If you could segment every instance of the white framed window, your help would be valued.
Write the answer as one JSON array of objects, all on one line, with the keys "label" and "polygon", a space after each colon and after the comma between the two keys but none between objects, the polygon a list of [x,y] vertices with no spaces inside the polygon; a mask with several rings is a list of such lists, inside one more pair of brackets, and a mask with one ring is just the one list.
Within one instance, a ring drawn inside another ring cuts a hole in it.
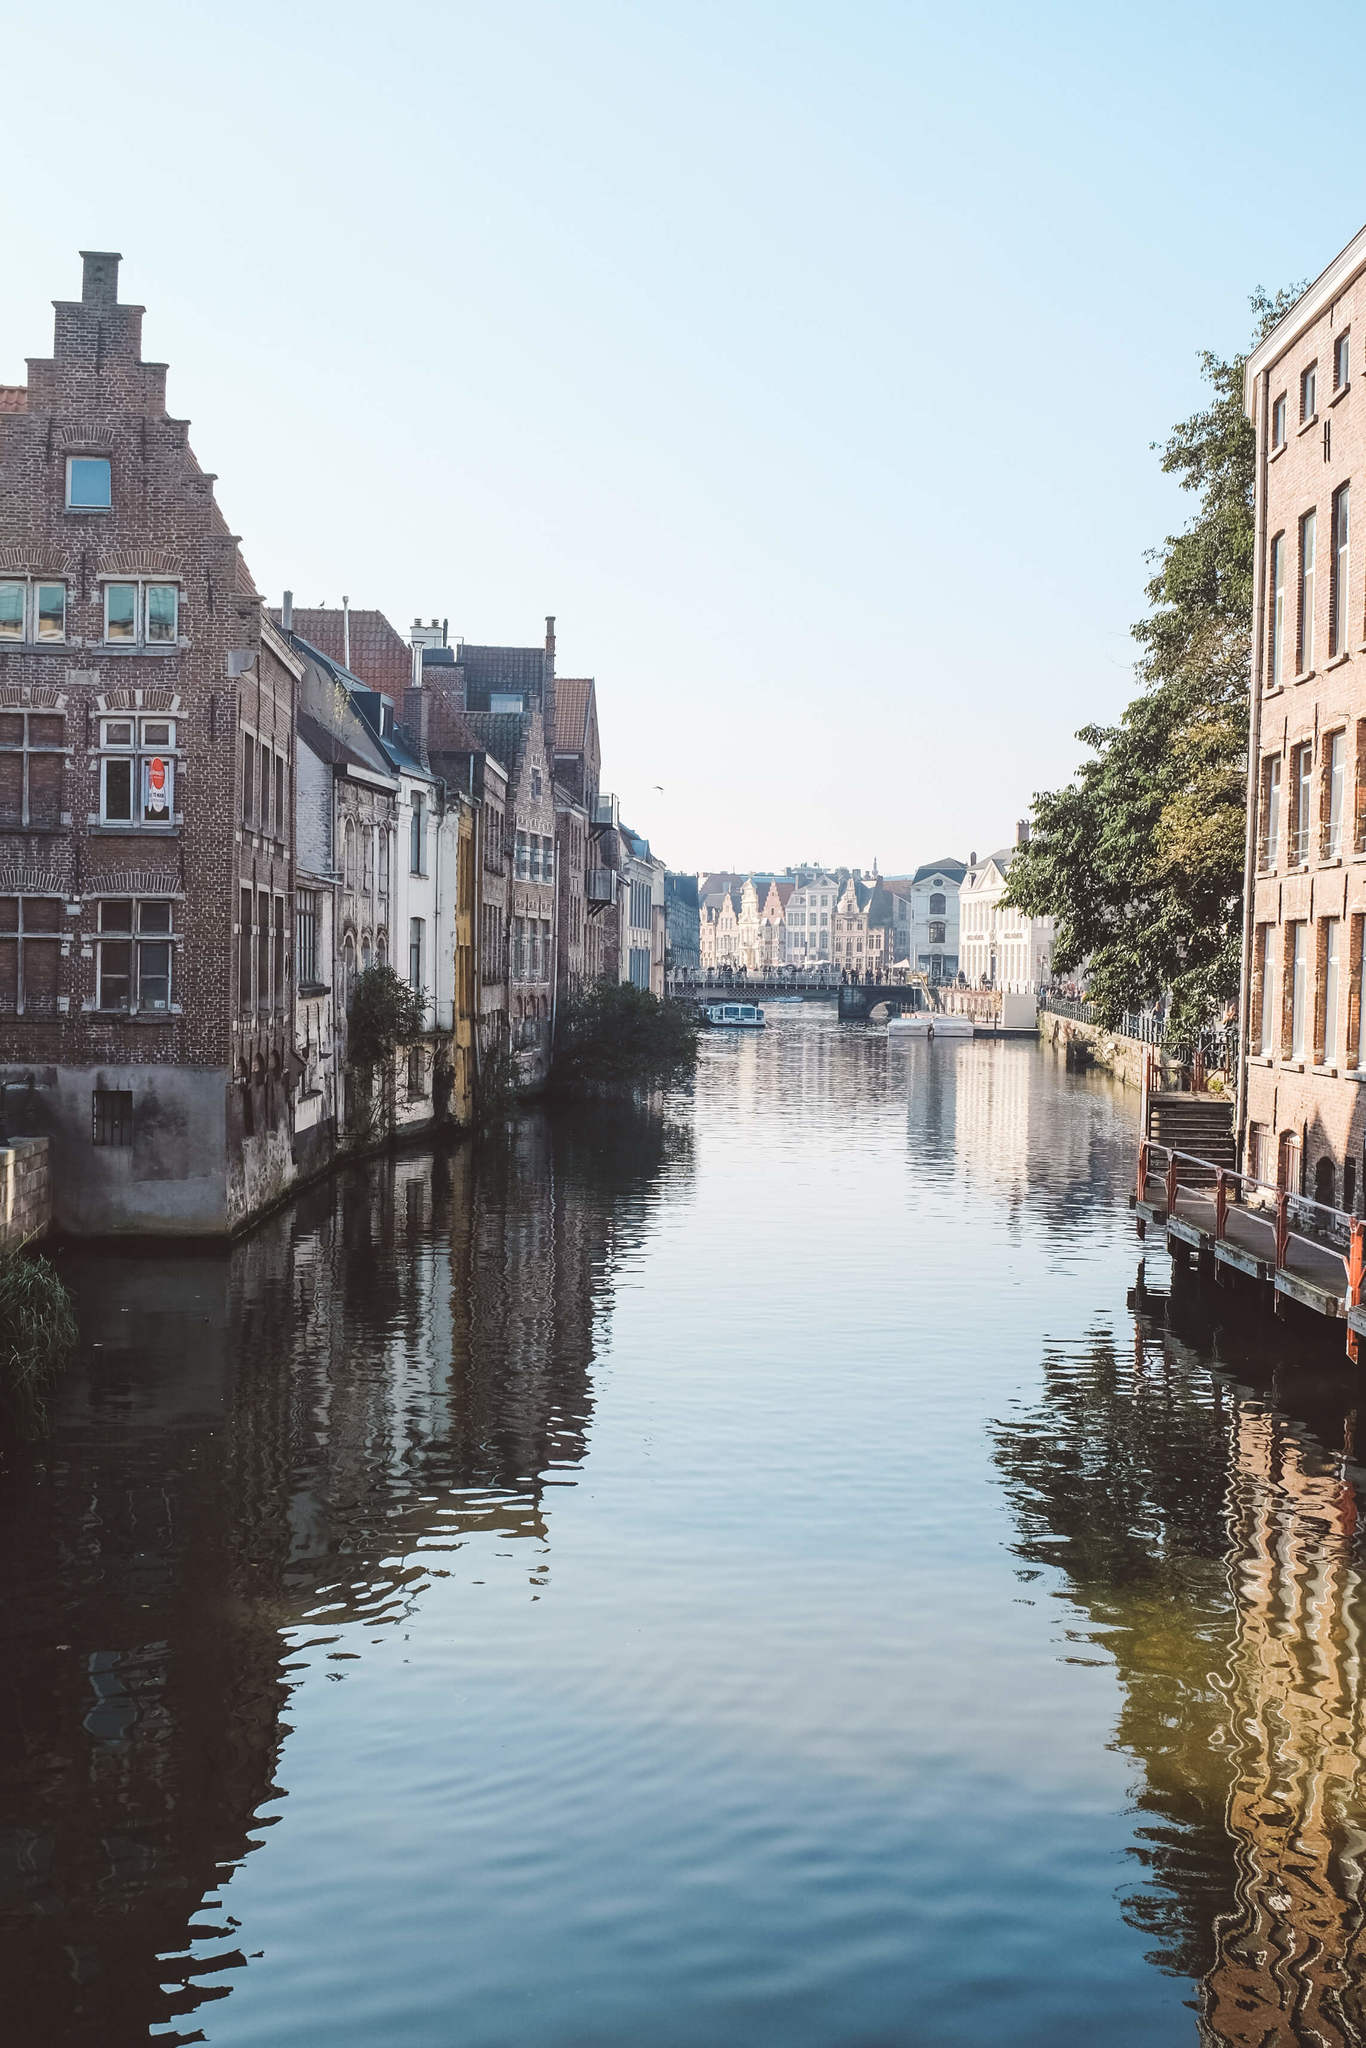
[{"label": "white framed window", "polygon": [[1338,917],[1320,920],[1320,1012],[1318,1024],[1316,1053],[1320,1064],[1337,1062],[1339,1041],[1339,1010],[1341,959],[1341,921]]},{"label": "white framed window", "polygon": [[1298,623],[1297,668],[1301,673],[1314,667],[1314,618],[1316,571],[1316,513],[1312,510],[1304,514],[1300,522],[1299,619]]},{"label": "white framed window", "polygon": [[1333,382],[1335,391],[1340,391],[1346,388],[1349,381],[1350,348],[1350,331],[1346,330],[1337,337],[1334,344],[1333,361]]},{"label": "white framed window", "polygon": [[1330,657],[1347,652],[1349,632],[1347,606],[1349,574],[1350,490],[1345,482],[1334,494],[1331,507],[1332,529],[1332,548],[1330,610]]},{"label": "white framed window", "polygon": [[1309,962],[1309,928],[1306,921],[1300,920],[1287,926],[1289,942],[1289,1058],[1302,1061],[1304,1053]]},{"label": "white framed window", "polygon": [[1315,416],[1317,408],[1316,397],[1317,365],[1314,361],[1301,373],[1300,386],[1300,415],[1301,423],[1307,422]]},{"label": "white framed window", "polygon": [[1271,410],[1271,444],[1273,449],[1283,446],[1286,440],[1287,422],[1286,416],[1287,408],[1286,394],[1282,394],[1274,400]]},{"label": "white framed window", "polygon": [[1326,859],[1341,858],[1342,850],[1346,757],[1346,732],[1339,730],[1325,737],[1323,750],[1324,818],[1322,857]]},{"label": "white framed window", "polygon": [[31,644],[64,644],[66,640],[67,586],[63,579],[0,579],[0,641],[23,642]]},{"label": "white framed window", "polygon": [[101,822],[115,824],[170,825],[175,817],[176,725],[174,719],[128,715],[101,719]]},{"label": "white framed window", "polygon": [[1272,541],[1270,564],[1271,599],[1270,612],[1270,649],[1268,687],[1275,689],[1281,686],[1283,679],[1285,588],[1285,534],[1280,532]]},{"label": "white framed window", "polygon": [[97,974],[97,1009],[150,1015],[170,1011],[173,996],[174,916],[171,901],[115,899],[98,903]]},{"label": "white framed window", "polygon": [[1274,1052],[1275,1006],[1275,926],[1268,923],[1260,927],[1259,965],[1261,981],[1260,994],[1258,1051],[1269,1058]]},{"label": "white framed window", "polygon": [[112,464],[108,457],[69,456],[66,465],[66,504],[68,509],[93,511],[110,509],[112,501]]},{"label": "white framed window", "polygon": [[109,645],[173,646],[179,643],[179,585],[170,582],[111,579],[104,583],[104,640]]}]

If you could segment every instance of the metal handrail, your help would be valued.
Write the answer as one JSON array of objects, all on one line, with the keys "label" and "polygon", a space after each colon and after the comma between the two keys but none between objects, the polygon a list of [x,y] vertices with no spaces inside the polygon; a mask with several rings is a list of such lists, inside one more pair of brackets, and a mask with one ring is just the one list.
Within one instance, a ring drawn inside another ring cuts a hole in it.
[{"label": "metal handrail", "polygon": [[[1283,1267],[1290,1237],[1319,1250],[1341,1257],[1351,1280],[1353,1263],[1366,1221],[1336,1208],[1196,1155],[1148,1139],[1140,1144],[1139,1187],[1141,1192],[1152,1175],[1153,1154],[1162,1154],[1167,1163],[1166,1177],[1169,1214],[1181,1187],[1195,1184],[1181,1181],[1176,1169],[1181,1160],[1203,1169],[1205,1187],[1213,1175],[1216,1213],[1216,1242],[1223,1238],[1229,1199],[1241,1205],[1249,1188],[1263,1191],[1272,1198],[1278,1267]],[[1291,1221],[1292,1212],[1298,1220],[1307,1209],[1326,1217],[1330,1228],[1349,1239],[1347,1252]]]}]

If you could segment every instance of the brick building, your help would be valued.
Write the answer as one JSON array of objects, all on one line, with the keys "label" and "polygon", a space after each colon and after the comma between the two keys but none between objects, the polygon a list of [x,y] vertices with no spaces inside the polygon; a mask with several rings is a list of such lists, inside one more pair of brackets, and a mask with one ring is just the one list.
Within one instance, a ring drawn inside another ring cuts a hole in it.
[{"label": "brick building", "polygon": [[1366,552],[1351,542],[1352,497],[1366,494],[1366,425],[1360,373],[1366,341],[1366,234],[1360,232],[1248,358],[1244,397],[1256,430],[1256,551],[1243,1016],[1246,1048],[1239,1102],[1245,1168],[1254,1175],[1350,1210],[1361,1209],[1366,1110],[1363,1094],[1363,929],[1366,925]]},{"label": "brick building", "polygon": [[245,562],[188,443],[186,423],[166,413],[164,365],[141,359],[142,309],[117,302],[118,255],[85,253],[81,299],[57,304],[53,356],[29,361],[26,383],[0,391],[0,1079],[35,1080],[24,1120],[50,1137],[57,1222],[85,1232],[209,1232],[230,1229],[286,1189],[294,1175],[290,1138],[294,712],[299,667],[267,623]]}]

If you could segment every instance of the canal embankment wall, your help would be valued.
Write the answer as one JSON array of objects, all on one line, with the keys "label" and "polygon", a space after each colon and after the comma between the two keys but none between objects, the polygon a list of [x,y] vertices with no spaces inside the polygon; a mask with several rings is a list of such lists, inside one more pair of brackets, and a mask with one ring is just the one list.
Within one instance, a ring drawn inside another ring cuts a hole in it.
[{"label": "canal embankment wall", "polygon": [[0,1146],[0,1254],[13,1251],[45,1234],[51,1223],[52,1200],[48,1141],[46,1137],[15,1138]]},{"label": "canal embankment wall", "polygon": [[[1085,1062],[1109,1070],[1126,1086],[1142,1088],[1144,1061],[1155,1049],[1146,1041],[1107,1031],[1099,1026],[1046,1011],[1039,1011],[1038,1023],[1041,1040],[1067,1051],[1080,1052]],[[1175,1076],[1177,1067],[1159,1054],[1159,1067]]]}]

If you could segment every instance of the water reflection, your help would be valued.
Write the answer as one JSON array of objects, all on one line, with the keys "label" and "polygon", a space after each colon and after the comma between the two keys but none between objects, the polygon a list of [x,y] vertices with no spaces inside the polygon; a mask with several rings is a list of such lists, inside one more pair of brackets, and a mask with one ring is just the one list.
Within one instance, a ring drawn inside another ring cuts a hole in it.
[{"label": "water reflection", "polygon": [[97,2044],[201,2040],[205,2007],[228,1994],[243,1957],[234,1922],[213,1903],[224,1879],[273,1822],[276,1767],[295,1673],[322,1660],[339,1682],[348,1670],[347,1630],[397,1623],[468,1542],[524,1545],[526,1580],[538,1594],[549,1580],[552,1488],[571,1482],[593,1422],[593,1374],[618,1267],[647,1233],[660,1184],[688,1175],[687,1142],[657,1114],[629,1111],[553,1123],[536,1116],[456,1154],[387,1159],[315,1192],[225,1256],[68,1258],[87,1340],[47,1445],[8,1453],[0,1504],[0,1582],[6,1587],[6,1656],[0,1686],[0,1939],[10,2039]]},{"label": "water reflection", "polygon": [[1126,1917],[1154,1940],[1151,1961],[1197,1981],[1201,2039],[1220,2048],[1285,2041],[1338,2045],[1366,2041],[1362,1963],[1366,1808],[1363,1804],[1363,1629],[1366,1601],[1358,1536],[1358,1495],[1344,1465],[1272,1396],[1308,1412],[1329,1439],[1355,1430],[1354,1392],[1344,1375],[1324,1365],[1321,1349],[1211,1314],[1209,1302],[1185,1288],[1169,1301],[1140,1292],[1131,1356],[1104,1330],[1045,1359],[1043,1399],[997,1427],[995,1449],[1017,1523],[1024,1579],[1058,1594],[1084,1618],[1060,1627],[1065,1656],[1084,1657],[1089,1643],[1112,1657],[1125,1691],[1115,1740],[1138,1764],[1136,1857],[1146,1882],[1122,1900]]}]

